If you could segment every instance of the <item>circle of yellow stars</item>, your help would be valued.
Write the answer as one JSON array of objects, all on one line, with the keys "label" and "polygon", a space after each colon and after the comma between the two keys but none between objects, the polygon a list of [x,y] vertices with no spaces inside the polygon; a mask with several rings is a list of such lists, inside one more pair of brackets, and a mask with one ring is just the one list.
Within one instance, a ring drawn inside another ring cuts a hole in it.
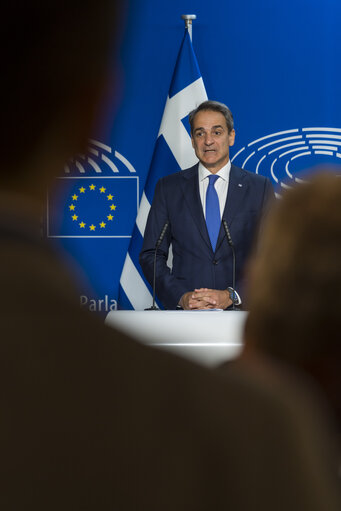
[{"label": "circle of yellow stars", "polygon": [[[90,184],[88,188],[83,186],[79,188],[79,196],[76,192],[71,196],[72,200],[71,204],[68,207],[71,214],[72,221],[77,222],[80,228],[85,230],[88,229],[93,232],[95,232],[97,227],[100,229],[105,229],[108,222],[112,222],[114,217],[113,213],[116,209],[116,205],[112,202],[114,197],[111,193],[106,194],[106,198],[109,203],[109,214],[100,222],[97,225],[93,223],[91,225],[87,225],[84,221],[79,219],[79,215],[77,213],[77,202],[81,194],[85,194],[88,189],[91,192],[96,190],[96,184]],[[105,195],[107,191],[105,187],[101,186],[102,187],[98,188],[100,194],[104,194]]]}]

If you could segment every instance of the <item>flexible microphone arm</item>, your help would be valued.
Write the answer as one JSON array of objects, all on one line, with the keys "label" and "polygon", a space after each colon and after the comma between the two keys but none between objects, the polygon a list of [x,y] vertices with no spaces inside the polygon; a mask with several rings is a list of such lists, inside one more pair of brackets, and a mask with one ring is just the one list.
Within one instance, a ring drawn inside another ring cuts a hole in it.
[{"label": "flexible microphone arm", "polygon": [[[225,219],[222,220],[222,221],[226,236],[229,245],[230,245],[232,253],[233,266],[232,273],[232,287],[235,293],[235,278],[236,268],[235,270],[236,262],[235,249],[227,223]],[[235,301],[233,296],[232,303],[232,309],[235,310]]]},{"label": "flexible microphone arm", "polygon": [[156,261],[157,251],[163,240],[169,225],[169,221],[167,221],[164,225],[162,229],[159,237],[155,245],[154,259],[153,270],[153,302],[151,307],[144,310],[160,310],[155,304],[156,283]]}]

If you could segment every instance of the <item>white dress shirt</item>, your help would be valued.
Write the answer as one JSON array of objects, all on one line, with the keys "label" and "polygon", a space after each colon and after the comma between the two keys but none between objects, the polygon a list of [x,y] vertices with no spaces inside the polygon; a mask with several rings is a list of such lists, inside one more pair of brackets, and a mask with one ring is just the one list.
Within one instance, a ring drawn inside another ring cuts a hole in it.
[{"label": "white dress shirt", "polygon": [[[227,164],[218,171],[215,175],[219,176],[215,184],[215,188],[219,199],[220,215],[221,219],[224,210],[227,196],[228,189],[231,164],[230,159]],[[198,171],[199,187],[200,197],[202,205],[205,218],[206,218],[206,194],[209,181],[208,177],[213,174],[209,170],[204,167],[200,161],[199,163]]]}]

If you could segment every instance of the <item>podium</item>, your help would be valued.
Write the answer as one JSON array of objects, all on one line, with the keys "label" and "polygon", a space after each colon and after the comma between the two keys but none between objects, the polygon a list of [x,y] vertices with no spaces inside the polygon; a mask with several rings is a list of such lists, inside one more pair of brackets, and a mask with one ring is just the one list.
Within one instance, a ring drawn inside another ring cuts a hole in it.
[{"label": "podium", "polygon": [[237,356],[241,350],[244,325],[247,315],[246,311],[179,311],[110,311],[105,320],[106,325],[114,327],[126,333],[140,342],[159,349],[165,349],[206,366],[214,367]]}]

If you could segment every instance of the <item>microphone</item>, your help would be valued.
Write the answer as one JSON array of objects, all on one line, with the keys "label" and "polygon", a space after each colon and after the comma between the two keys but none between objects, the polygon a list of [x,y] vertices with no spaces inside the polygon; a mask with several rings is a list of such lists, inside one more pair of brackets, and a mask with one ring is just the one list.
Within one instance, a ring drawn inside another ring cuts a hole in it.
[{"label": "microphone", "polygon": [[153,272],[153,302],[151,307],[149,308],[144,309],[146,310],[160,310],[155,304],[155,300],[156,280],[156,259],[157,251],[161,244],[163,240],[169,225],[169,221],[166,221],[162,229],[158,239],[155,245],[154,259]]},{"label": "microphone", "polygon": [[155,246],[155,250],[157,250],[161,244],[164,238],[164,237],[169,225],[169,221],[166,221],[158,239]]},{"label": "microphone", "polygon": [[[235,249],[227,223],[225,219],[222,219],[222,221],[226,236],[229,245],[230,245],[232,253],[233,268],[232,271],[232,286],[234,292],[235,290],[235,276],[236,272],[235,267],[236,262]],[[235,304],[236,300],[234,296],[232,298],[232,310],[237,310]]]}]

